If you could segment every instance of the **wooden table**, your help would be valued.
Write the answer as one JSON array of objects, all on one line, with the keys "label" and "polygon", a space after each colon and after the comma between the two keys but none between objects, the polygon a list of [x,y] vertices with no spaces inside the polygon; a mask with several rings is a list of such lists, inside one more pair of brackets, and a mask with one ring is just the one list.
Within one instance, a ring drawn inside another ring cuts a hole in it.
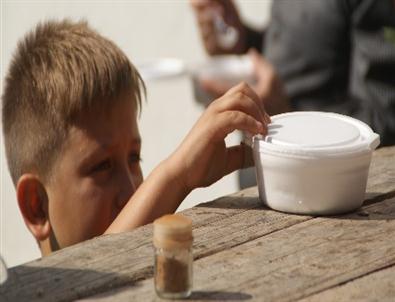
[{"label": "wooden table", "polygon": [[[251,188],[187,210],[182,213],[192,218],[194,225],[194,291],[190,300],[273,301],[395,301],[395,147],[379,149],[374,154],[370,171],[366,199],[362,208],[351,214],[332,217],[314,217],[284,214],[265,208],[257,197],[257,188]],[[146,301],[159,300],[154,293],[152,276],[153,268],[152,225],[147,225],[132,232],[99,237],[59,251],[45,258],[10,269],[9,281],[0,289],[0,301],[62,301],[78,299],[113,301]]]}]

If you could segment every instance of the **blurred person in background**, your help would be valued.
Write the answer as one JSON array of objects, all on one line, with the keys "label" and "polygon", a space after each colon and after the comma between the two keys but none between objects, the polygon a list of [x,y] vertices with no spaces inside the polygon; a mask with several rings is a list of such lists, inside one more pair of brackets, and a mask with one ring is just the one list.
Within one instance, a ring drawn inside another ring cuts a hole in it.
[{"label": "blurred person in background", "polygon": [[[270,24],[262,32],[251,28],[242,20],[234,3],[230,0],[190,0],[196,15],[205,50],[212,56],[222,54],[243,54],[250,50],[250,54],[254,68],[255,84],[254,89],[264,102],[267,110],[271,115],[294,110],[311,110],[336,112],[354,117],[368,123],[381,137],[381,146],[395,145],[395,0],[305,0],[295,1],[273,0]],[[200,85],[213,96],[221,95],[230,87],[222,80],[202,80]],[[232,45],[221,41],[221,32],[234,31],[237,38]]]}]

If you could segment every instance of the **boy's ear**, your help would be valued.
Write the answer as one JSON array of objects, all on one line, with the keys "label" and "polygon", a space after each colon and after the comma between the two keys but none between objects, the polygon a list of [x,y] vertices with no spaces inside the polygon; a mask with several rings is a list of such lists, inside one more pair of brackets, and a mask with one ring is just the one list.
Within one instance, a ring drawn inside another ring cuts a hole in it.
[{"label": "boy's ear", "polygon": [[19,207],[24,219],[25,223],[37,241],[42,241],[48,238],[51,232],[51,226],[49,221],[48,206],[48,198],[46,190],[44,186],[37,176],[33,174],[23,174],[19,179],[16,190],[17,192],[17,198]]}]

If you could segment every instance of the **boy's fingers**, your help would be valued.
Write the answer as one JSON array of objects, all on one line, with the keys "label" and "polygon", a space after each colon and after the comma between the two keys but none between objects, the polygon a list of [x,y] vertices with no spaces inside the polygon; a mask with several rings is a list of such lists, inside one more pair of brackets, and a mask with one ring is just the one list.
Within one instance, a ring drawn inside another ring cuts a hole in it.
[{"label": "boy's fingers", "polygon": [[234,146],[230,147],[227,148],[227,162],[225,174],[228,174],[236,170],[253,166],[254,164],[252,153],[252,149],[248,146],[244,144]]},{"label": "boy's fingers", "polygon": [[271,122],[270,117],[267,113],[265,108],[263,100],[259,97],[255,90],[248,86],[248,88],[244,88],[243,93],[247,94],[253,101],[257,104],[261,111],[263,116],[264,116],[266,122],[269,123]]},{"label": "boy's fingers", "polygon": [[218,119],[220,130],[218,133],[221,135],[220,139],[224,139],[227,135],[235,130],[247,131],[252,134],[261,134],[265,135],[267,133],[267,129],[266,125],[258,121],[253,117],[243,112],[239,111],[227,111],[219,114]]},{"label": "boy's fingers", "polygon": [[260,98],[258,96],[253,89],[248,89],[244,92],[242,92],[247,94],[249,98],[255,102],[260,111],[262,116],[265,123],[271,123],[271,121],[270,117],[266,111],[263,100]]},{"label": "boy's fingers", "polygon": [[247,83],[243,82],[242,82],[237,85],[231,88],[226,94],[236,94],[240,92],[246,95],[252,100],[256,103],[260,110],[262,115],[265,117],[265,121],[270,124],[270,118],[268,114],[266,112],[263,101],[256,93]]},{"label": "boy's fingers", "polygon": [[220,112],[231,111],[236,110],[241,111],[255,118],[256,120],[266,124],[267,120],[264,114],[257,104],[250,98],[246,95],[241,92],[238,92],[226,98],[219,100],[216,104],[216,109]]},{"label": "boy's fingers", "polygon": [[244,82],[241,82],[236,85],[230,88],[225,94],[225,95],[229,95],[237,92],[243,90],[244,87],[249,85]]},{"label": "boy's fingers", "polygon": [[264,116],[266,124],[270,124],[271,123],[271,119],[268,113],[265,111]]},{"label": "boy's fingers", "polygon": [[260,103],[260,99],[258,95],[255,92],[247,83],[243,81],[236,85],[230,88],[226,94],[226,95],[230,95],[236,93],[241,92],[245,94],[255,101],[255,102]]},{"label": "boy's fingers", "polygon": [[247,83],[243,82],[240,85],[240,89],[242,92],[243,93],[250,97],[251,99],[259,105],[263,104],[260,98],[256,93]]}]

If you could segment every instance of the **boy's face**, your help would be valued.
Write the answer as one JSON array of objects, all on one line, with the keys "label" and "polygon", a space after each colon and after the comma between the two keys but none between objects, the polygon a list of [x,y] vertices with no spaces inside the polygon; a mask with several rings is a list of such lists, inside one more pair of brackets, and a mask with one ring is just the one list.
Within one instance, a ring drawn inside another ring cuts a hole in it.
[{"label": "boy's face", "polygon": [[111,110],[94,112],[84,115],[78,123],[70,129],[69,135],[61,154],[54,167],[51,180],[46,187],[49,201],[49,218],[53,233],[58,245],[62,248],[88,239],[103,234],[121,210],[143,180],[142,172],[140,166],[140,156],[141,142],[136,119],[136,110],[132,101],[120,101]]}]

